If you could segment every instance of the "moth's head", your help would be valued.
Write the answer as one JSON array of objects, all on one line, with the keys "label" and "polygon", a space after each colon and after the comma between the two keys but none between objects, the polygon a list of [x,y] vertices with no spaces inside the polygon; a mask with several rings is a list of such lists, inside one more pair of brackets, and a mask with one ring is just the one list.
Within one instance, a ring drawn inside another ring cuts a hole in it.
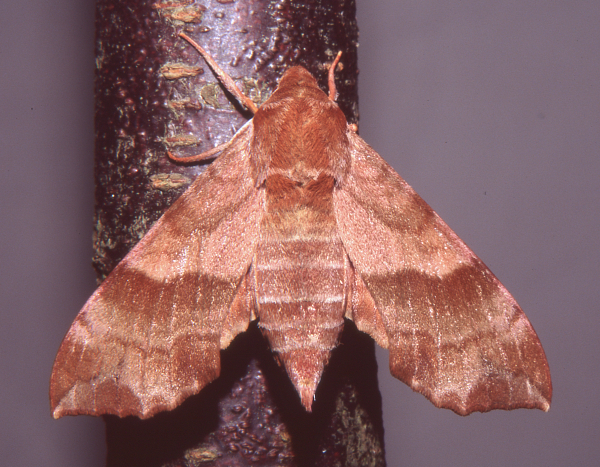
[{"label": "moth's head", "polygon": [[299,88],[315,88],[319,89],[316,79],[311,74],[308,70],[300,66],[294,66],[286,71],[280,80],[278,88],[280,90]]}]

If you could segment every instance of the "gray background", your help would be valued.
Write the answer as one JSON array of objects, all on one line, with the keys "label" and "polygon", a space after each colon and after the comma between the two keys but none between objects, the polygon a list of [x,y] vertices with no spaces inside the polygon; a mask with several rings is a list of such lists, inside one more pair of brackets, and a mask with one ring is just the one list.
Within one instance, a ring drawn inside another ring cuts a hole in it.
[{"label": "gray background", "polygon": [[[550,413],[523,410],[472,415],[464,418],[436,407],[388,375],[386,350],[379,353],[388,465],[534,466],[597,465],[600,454],[599,289],[600,125],[600,2],[587,1],[357,0],[360,31],[360,134],[394,167],[474,250],[496,274],[524,308],[544,344],[553,376],[554,400]],[[101,466],[104,462],[103,423],[89,416],[51,420],[47,396],[50,368],[58,345],[74,316],[96,285],[91,267],[92,157],[93,0],[23,0],[0,5],[0,223],[0,313],[1,383],[0,464],[10,466]]]}]

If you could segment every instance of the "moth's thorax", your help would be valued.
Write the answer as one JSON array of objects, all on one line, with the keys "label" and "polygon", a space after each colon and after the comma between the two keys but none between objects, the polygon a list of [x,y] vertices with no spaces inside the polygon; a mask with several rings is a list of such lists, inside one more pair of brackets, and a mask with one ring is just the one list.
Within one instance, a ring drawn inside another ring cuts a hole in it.
[{"label": "moth's thorax", "polygon": [[285,73],[276,91],[259,109],[253,119],[254,137],[254,156],[262,179],[268,175],[280,174],[296,182],[303,183],[317,179],[322,171],[332,175],[337,180],[344,176],[349,160],[346,118],[340,108],[318,87],[314,78],[303,67],[293,67]]}]

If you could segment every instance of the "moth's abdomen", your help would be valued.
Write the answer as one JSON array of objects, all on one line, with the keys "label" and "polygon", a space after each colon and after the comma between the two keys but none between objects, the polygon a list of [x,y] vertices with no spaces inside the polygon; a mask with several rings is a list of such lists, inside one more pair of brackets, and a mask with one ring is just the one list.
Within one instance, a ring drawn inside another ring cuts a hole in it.
[{"label": "moth's abdomen", "polygon": [[[306,408],[310,410],[315,391],[332,349],[336,346],[342,329],[346,303],[346,258],[342,243],[338,235],[332,207],[333,178],[321,175],[315,180],[304,183],[286,183],[282,180],[267,180],[267,209],[261,227],[261,236],[256,252],[254,267],[259,326],[284,365]],[[286,196],[279,197],[268,191],[274,182],[280,191],[285,184]]]}]

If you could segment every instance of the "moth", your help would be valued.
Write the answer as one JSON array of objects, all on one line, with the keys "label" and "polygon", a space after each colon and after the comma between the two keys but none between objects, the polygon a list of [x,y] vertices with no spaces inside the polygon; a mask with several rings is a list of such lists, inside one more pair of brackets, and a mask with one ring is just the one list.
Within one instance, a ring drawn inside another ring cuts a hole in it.
[{"label": "moth", "polygon": [[552,390],[549,368],[540,341],[522,309],[489,269],[417,194],[357,133],[335,102],[334,63],[329,71],[329,95],[323,92],[307,69],[297,66],[287,70],[270,98],[258,110],[200,47],[184,34],[180,35],[200,51],[230,91],[255,114],[227,143],[197,157],[217,157],[114,269],[82,308],[60,346],[51,376],[50,393],[53,417],[78,414],[150,417],[161,411],[171,410],[219,376],[221,351],[255,319],[290,378],[305,408],[310,411],[318,383],[347,318],[389,352],[390,372],[436,405],[463,415],[476,411],[523,408],[549,409]]}]

